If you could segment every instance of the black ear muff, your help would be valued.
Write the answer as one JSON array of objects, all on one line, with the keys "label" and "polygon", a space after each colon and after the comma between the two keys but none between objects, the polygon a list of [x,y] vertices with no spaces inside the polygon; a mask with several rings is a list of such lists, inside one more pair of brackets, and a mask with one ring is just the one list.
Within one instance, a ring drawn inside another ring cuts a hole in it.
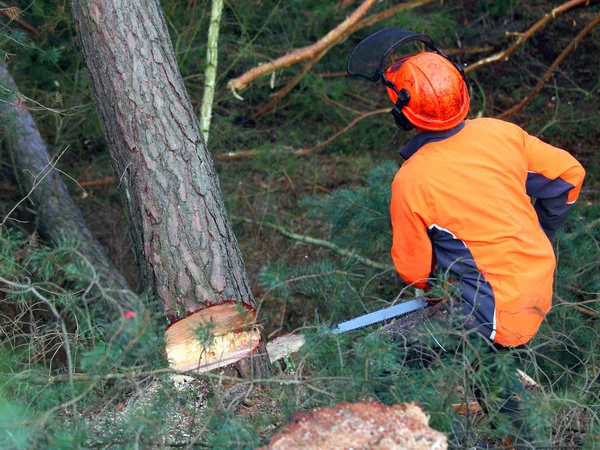
[{"label": "black ear muff", "polygon": [[402,110],[408,104],[410,100],[410,95],[408,91],[403,88],[398,94],[398,98],[394,107],[391,111],[391,113],[394,118],[395,123],[398,128],[404,131],[409,131],[413,129],[414,125],[407,119]]},{"label": "black ear muff", "polygon": [[404,131],[409,131],[415,128],[414,126],[398,108],[399,107],[393,106],[395,107],[391,110],[391,114],[393,115],[396,126],[400,129]]}]

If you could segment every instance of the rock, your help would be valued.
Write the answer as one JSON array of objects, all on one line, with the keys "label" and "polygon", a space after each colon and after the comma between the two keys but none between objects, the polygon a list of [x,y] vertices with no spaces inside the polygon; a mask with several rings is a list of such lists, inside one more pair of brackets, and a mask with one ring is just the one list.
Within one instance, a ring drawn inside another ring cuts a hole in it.
[{"label": "rock", "polygon": [[363,402],[355,403],[341,402],[332,407],[316,409],[309,413],[295,413],[290,423],[271,437],[270,443],[258,450],[351,450],[443,450],[448,448],[447,440],[445,435],[429,427],[428,418],[419,406],[413,403],[389,406],[373,402]]}]

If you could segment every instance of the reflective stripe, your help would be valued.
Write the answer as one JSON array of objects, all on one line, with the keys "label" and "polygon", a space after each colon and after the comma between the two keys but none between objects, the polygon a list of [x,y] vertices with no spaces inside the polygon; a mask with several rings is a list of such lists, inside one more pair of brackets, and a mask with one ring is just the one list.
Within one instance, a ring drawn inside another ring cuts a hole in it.
[{"label": "reflective stripe", "polygon": [[493,326],[492,332],[489,339],[493,341],[496,335],[496,308],[494,308],[493,324],[492,328]]}]

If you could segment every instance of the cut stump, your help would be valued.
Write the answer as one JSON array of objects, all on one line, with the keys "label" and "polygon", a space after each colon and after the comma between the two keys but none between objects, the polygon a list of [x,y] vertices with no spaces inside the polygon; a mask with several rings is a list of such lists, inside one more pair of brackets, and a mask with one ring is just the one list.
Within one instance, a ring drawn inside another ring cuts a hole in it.
[{"label": "cut stump", "polygon": [[183,318],[172,323],[166,330],[166,352],[171,368],[182,372],[194,370],[198,372],[206,372],[237,363],[242,360],[251,356],[253,352],[257,350],[261,343],[261,335],[256,325],[256,311],[246,304],[230,301],[204,308],[194,312]]},{"label": "cut stump", "polygon": [[294,413],[291,422],[271,437],[270,443],[258,450],[346,450],[353,449],[376,450],[444,450],[448,448],[447,439],[445,435],[429,427],[428,418],[418,405],[414,403],[388,406],[373,402],[346,403],[342,402],[332,407],[316,409],[309,413]]}]

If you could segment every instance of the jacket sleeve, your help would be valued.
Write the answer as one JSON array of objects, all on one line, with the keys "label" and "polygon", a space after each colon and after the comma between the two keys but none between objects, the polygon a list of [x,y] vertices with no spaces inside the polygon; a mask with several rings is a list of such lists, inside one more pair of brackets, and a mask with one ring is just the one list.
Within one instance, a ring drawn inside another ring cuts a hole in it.
[{"label": "jacket sleeve", "polygon": [[392,185],[392,195],[390,210],[393,234],[393,241],[391,253],[395,268],[405,282],[419,288],[425,288],[432,269],[432,245],[427,232],[427,222],[424,216],[427,210],[425,206],[424,197],[419,189],[413,188],[407,189],[408,184],[399,173]]},{"label": "jacket sleeve", "polygon": [[565,222],[579,195],[585,174],[585,170],[577,160],[567,152],[545,143],[539,139],[524,132],[525,146],[527,154],[528,172],[526,186],[527,194],[536,199],[535,208],[541,226],[549,239],[553,238],[558,230]]}]

